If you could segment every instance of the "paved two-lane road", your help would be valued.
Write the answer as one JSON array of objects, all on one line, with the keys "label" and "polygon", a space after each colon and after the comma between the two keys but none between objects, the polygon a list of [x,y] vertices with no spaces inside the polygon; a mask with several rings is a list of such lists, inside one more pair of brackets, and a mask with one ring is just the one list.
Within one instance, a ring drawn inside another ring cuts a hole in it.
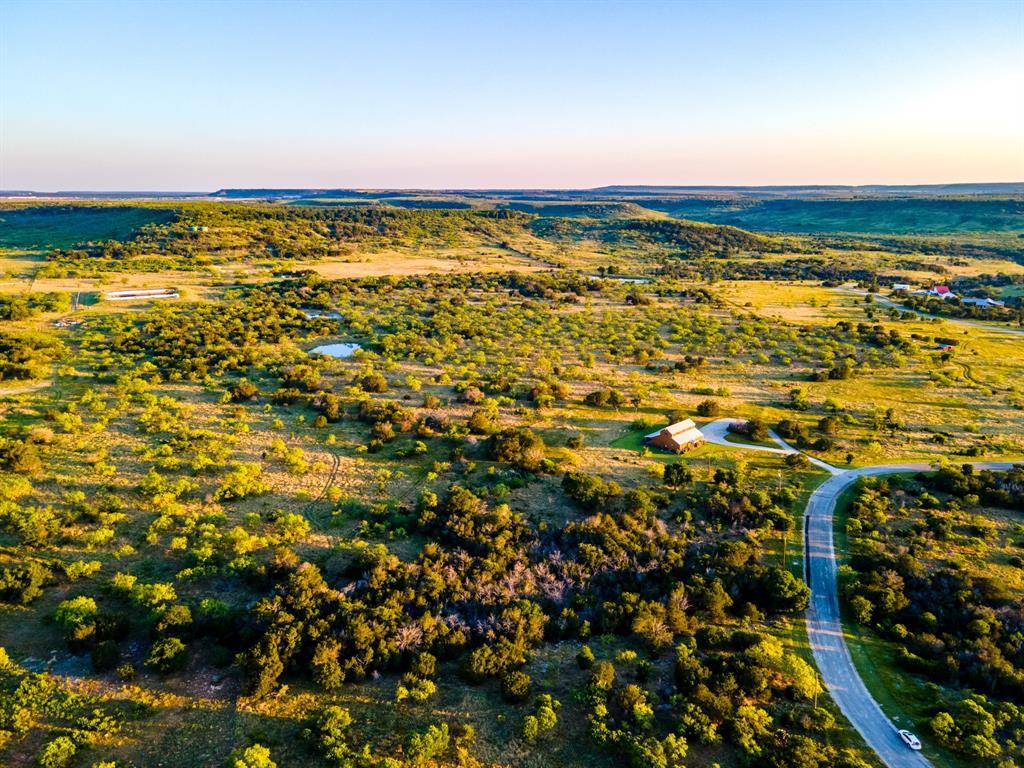
[{"label": "paved two-lane road", "polygon": [[[814,460],[833,475],[812,492],[806,508],[805,557],[806,576],[812,593],[806,616],[808,638],[817,667],[831,695],[844,715],[888,768],[930,768],[931,764],[921,753],[912,751],[899,738],[896,727],[873,698],[855,668],[843,635],[838,592],[837,568],[833,539],[833,516],[839,495],[862,476],[919,472],[933,469],[929,464],[886,465],[845,470]],[[736,419],[720,419],[700,428],[708,442],[731,447],[783,454],[796,452],[773,434],[781,449],[732,442],[725,439],[727,428]],[[1013,463],[989,462],[968,462],[979,469],[1008,470]]]},{"label": "paved two-lane road", "polygon": [[[842,632],[838,592],[837,569],[833,540],[833,515],[839,496],[861,476],[906,473],[932,470],[932,464],[902,464],[860,468],[841,472],[828,479],[812,493],[806,509],[807,523],[805,538],[805,553],[812,598],[806,616],[808,637],[817,666],[833,698],[845,716],[889,768],[923,768],[932,764],[922,755],[912,751],[898,738],[896,728],[872,697],[856,671]],[[990,462],[969,462],[979,469],[1006,470],[1012,468],[1012,463]]]}]

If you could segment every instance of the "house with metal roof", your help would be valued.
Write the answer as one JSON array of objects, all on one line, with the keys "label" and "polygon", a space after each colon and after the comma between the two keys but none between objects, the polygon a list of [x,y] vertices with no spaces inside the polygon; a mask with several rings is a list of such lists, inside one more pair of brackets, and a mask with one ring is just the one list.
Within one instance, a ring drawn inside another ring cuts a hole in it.
[{"label": "house with metal roof", "polygon": [[672,424],[658,431],[649,434],[644,437],[644,443],[677,453],[683,452],[699,445],[703,442],[704,437],[691,418]]}]

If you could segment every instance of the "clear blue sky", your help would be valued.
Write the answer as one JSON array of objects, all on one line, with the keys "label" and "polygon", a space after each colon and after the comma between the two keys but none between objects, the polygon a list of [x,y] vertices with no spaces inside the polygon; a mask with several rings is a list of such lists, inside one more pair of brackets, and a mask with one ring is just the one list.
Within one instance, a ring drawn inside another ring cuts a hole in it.
[{"label": "clear blue sky", "polygon": [[224,186],[489,187],[586,186],[615,183],[733,184],[988,181],[1024,180],[1024,2],[493,3],[58,2],[0,2],[0,188],[209,190]]}]

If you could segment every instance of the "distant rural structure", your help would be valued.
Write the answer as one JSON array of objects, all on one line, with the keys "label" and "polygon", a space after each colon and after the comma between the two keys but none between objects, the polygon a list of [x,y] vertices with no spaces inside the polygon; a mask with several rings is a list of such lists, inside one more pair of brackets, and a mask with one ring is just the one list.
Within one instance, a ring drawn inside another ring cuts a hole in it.
[{"label": "distant rural structure", "polygon": [[959,299],[960,303],[984,308],[1005,307],[1007,302],[987,297],[960,297],[946,285],[935,284],[929,289],[913,289],[910,284],[898,283],[893,285],[893,290],[907,292],[913,295],[927,296],[944,300]]},{"label": "distant rural structure", "polygon": [[677,453],[686,451],[703,443],[704,437],[691,418],[685,420],[672,424],[658,431],[649,434],[644,437],[644,443]]},{"label": "distant rural structure", "polygon": [[909,291],[914,295],[926,295],[940,298],[944,300],[957,298],[957,295],[951,291],[949,287],[945,285],[935,285],[930,289],[920,289]]},{"label": "distant rural structure", "polygon": [[961,299],[961,303],[982,307],[1003,307],[1007,304],[1003,301],[985,297],[981,298],[967,297]]},{"label": "distant rural structure", "polygon": [[150,299],[167,299],[178,298],[179,294],[177,290],[172,288],[166,288],[162,289],[141,289],[114,291],[108,292],[104,295],[105,300],[110,301],[126,301]]}]

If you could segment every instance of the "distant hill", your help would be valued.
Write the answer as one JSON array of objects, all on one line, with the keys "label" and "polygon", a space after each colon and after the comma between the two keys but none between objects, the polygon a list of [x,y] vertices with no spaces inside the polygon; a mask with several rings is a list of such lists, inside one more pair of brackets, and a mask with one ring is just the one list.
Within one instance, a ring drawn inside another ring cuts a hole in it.
[{"label": "distant hill", "polygon": [[[326,189],[300,188],[224,188],[211,193],[211,197],[216,197],[235,199],[300,199],[311,198],[365,199],[369,200],[409,195],[409,191],[395,190],[362,190],[346,188]],[[421,194],[426,190],[420,190]]]},{"label": "distant hill", "polygon": [[676,198],[666,197],[637,200],[639,205],[680,218],[729,225],[755,231],[798,233],[943,234],[969,232],[1024,232],[1024,198],[977,196],[963,197],[883,197],[848,199],[740,199]]},{"label": "distant hill", "polygon": [[512,201],[505,203],[499,203],[498,207],[550,217],[629,218],[642,218],[660,215],[658,211],[629,202],[607,201],[585,202],[549,201]]},{"label": "distant hill", "polygon": [[586,191],[597,196],[643,197],[656,196],[759,198],[807,199],[922,197],[972,196],[977,195],[1024,195],[1024,182],[1008,182],[1004,183],[965,183],[930,185],[805,185],[783,186],[669,186],[615,185],[596,188]]},{"label": "distant hill", "polygon": [[416,189],[361,189],[347,188],[325,189],[273,188],[219,189],[210,196],[241,199],[340,198],[385,199],[391,197],[441,196],[487,198],[530,201],[547,200],[613,200],[618,198],[657,197],[784,199],[851,199],[855,198],[932,197],[995,195],[1009,196],[1024,195],[1024,182],[966,183],[927,185],[802,185],[780,186],[719,186],[707,185],[685,186],[612,185],[588,189],[456,189],[438,190]]},{"label": "distant hill", "polygon": [[208,196],[206,192],[154,191],[137,190],[131,191],[105,191],[73,190],[49,192],[44,192],[28,190],[6,190],[0,189],[0,198],[76,199],[130,200],[147,199],[173,199],[196,198]]},{"label": "distant hill", "polygon": [[756,186],[676,185],[611,185],[587,189],[520,189],[498,188],[470,189],[278,188],[223,188],[210,192],[123,191],[110,192],[81,190],[46,192],[26,190],[0,190],[0,197],[75,198],[106,198],[111,199],[209,197],[231,199],[285,200],[305,199],[374,200],[428,198],[467,198],[497,201],[638,201],[642,199],[680,198],[701,199],[795,199],[799,200],[905,198],[926,198],[1024,195],[1024,182],[964,183],[924,185],[804,185]]},{"label": "distant hill", "polygon": [[410,208],[488,208],[511,209],[547,217],[631,218],[674,217],[764,232],[821,234],[826,233],[917,235],[992,232],[1024,233],[1024,182],[928,185],[677,186],[615,185],[586,190],[395,190],[221,189],[214,196],[230,199],[258,199],[309,205],[346,205],[375,203]]}]

